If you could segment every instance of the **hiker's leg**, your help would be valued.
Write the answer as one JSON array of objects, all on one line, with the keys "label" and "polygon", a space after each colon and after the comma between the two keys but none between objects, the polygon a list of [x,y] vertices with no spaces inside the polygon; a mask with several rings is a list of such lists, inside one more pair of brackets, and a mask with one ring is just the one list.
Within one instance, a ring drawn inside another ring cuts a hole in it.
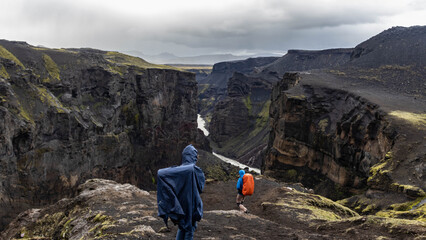
[{"label": "hiker's leg", "polygon": [[192,231],[190,231],[186,232],[184,240],[193,240],[194,230],[195,232],[195,227],[192,227]]},{"label": "hiker's leg", "polygon": [[237,205],[240,211],[246,212],[245,211],[247,210],[243,204],[242,203],[244,200],[244,195],[238,194],[237,193],[237,197],[236,199]]},{"label": "hiker's leg", "polygon": [[182,229],[178,228],[178,231],[176,236],[176,240],[192,240],[193,238],[194,232],[196,228],[194,225],[192,228],[192,231],[186,231]]},{"label": "hiker's leg", "polygon": [[244,212],[248,210],[247,209],[243,204],[239,204],[239,210]]},{"label": "hiker's leg", "polygon": [[176,239],[177,240],[184,240],[185,235],[185,231],[180,229],[179,227],[177,232]]}]

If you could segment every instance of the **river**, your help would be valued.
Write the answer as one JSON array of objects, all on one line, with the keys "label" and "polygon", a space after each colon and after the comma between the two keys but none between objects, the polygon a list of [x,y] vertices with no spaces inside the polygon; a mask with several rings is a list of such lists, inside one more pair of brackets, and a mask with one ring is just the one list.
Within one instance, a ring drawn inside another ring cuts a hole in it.
[{"label": "river", "polygon": [[[241,169],[248,167],[250,171],[253,171],[259,174],[261,174],[261,173],[260,169],[256,168],[253,168],[246,165],[238,162],[239,161],[234,160],[213,152],[213,155],[217,157],[223,161],[232,165],[236,166]],[[202,130],[205,136],[208,136],[209,134],[208,130],[205,127],[205,121],[201,116],[199,113],[197,116],[197,120],[198,128]]]}]

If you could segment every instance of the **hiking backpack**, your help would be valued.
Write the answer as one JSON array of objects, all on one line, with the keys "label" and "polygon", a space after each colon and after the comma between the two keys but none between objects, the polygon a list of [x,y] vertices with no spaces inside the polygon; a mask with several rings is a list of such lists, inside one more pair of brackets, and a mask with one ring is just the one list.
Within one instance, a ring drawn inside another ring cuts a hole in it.
[{"label": "hiking backpack", "polygon": [[254,181],[253,177],[250,173],[246,173],[243,177],[243,187],[242,192],[244,196],[251,195],[253,194],[254,190]]}]

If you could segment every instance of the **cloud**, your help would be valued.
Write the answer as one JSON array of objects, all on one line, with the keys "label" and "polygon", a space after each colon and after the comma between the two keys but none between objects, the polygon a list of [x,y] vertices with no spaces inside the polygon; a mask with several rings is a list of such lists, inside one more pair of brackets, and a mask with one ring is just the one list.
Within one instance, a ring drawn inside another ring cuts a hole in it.
[{"label": "cloud", "polygon": [[358,43],[394,25],[426,25],[426,4],[419,0],[406,1],[390,0],[373,1],[369,0],[348,1],[336,0],[299,1],[289,0],[236,0],[190,1],[159,0],[153,1],[127,0],[116,1],[110,0],[75,0],[71,1],[43,0],[34,1],[14,0],[2,0],[0,4],[0,9],[4,9],[0,17],[0,38],[23,40],[35,44],[40,44],[52,47],[90,47],[115,50],[137,50],[148,53],[171,52],[182,55],[200,54],[210,52],[275,51],[285,52],[289,48],[299,48],[312,49],[336,47],[352,47]]}]

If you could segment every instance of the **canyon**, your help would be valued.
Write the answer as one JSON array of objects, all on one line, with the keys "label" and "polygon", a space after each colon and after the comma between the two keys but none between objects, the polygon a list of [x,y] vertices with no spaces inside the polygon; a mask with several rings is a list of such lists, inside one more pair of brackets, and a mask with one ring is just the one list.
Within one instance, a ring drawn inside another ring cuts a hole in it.
[{"label": "canyon", "polygon": [[[32,46],[26,43],[0,40],[0,226],[2,238],[108,239],[115,238],[136,239],[146,237],[154,239],[170,239],[175,235],[176,227],[167,230],[156,214],[155,190],[157,169],[180,164],[181,150],[191,142],[199,151],[199,166],[205,171],[207,183],[203,198],[205,206],[205,217],[196,233],[201,238],[219,239],[264,238],[340,239],[349,235],[355,239],[384,238],[421,239],[425,236],[426,143],[426,95],[424,79],[426,72],[426,27],[391,28],[350,49],[329,49],[316,51],[290,50],[282,57],[258,58],[214,64],[211,74],[197,79],[196,75],[177,67],[151,64],[142,59],[119,53],[90,49],[52,49]],[[223,162],[213,152],[235,159],[239,162],[261,170],[261,175],[256,176],[256,194],[246,200],[251,215],[235,211],[235,183],[239,169]],[[204,117],[210,135],[206,136],[197,126],[197,113]],[[250,228],[241,228],[240,220]]]}]

